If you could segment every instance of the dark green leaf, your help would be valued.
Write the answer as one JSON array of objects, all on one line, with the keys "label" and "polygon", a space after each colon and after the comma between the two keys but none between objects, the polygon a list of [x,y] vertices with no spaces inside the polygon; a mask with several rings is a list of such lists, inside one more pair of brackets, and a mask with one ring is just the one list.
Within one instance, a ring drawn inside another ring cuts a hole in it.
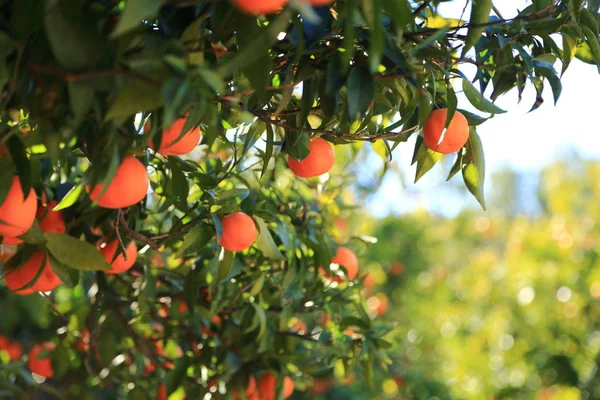
[{"label": "dark green leaf", "polygon": [[600,73],[600,44],[597,36],[589,28],[585,26],[581,26],[582,31],[585,35],[587,44],[588,44],[597,66]]},{"label": "dark green leaf", "polygon": [[374,84],[372,75],[366,69],[359,67],[353,67],[349,74],[347,85],[347,105],[348,113],[351,119],[359,119],[369,108],[373,99],[374,93],[373,83]]},{"label": "dark green leaf", "polygon": [[486,210],[484,193],[485,165],[483,147],[481,141],[474,127],[470,128],[470,135],[466,147],[465,153],[462,160],[462,171],[463,179],[467,187],[477,200],[485,211]]},{"label": "dark green leaf", "polygon": [[481,111],[493,114],[500,114],[506,112],[485,98],[473,85],[469,80],[463,78],[463,83],[462,87],[465,95],[471,104],[476,108]]},{"label": "dark green leaf", "polygon": [[40,228],[38,221],[34,220],[32,227],[26,232],[22,235],[20,237],[24,242],[34,244],[43,245],[47,242]]},{"label": "dark green leaf", "polygon": [[259,235],[256,241],[256,244],[260,251],[268,258],[278,260],[282,260],[286,258],[281,254],[266,224],[262,218],[255,216],[254,218],[259,228]]},{"label": "dark green leaf", "polygon": [[178,357],[175,363],[174,369],[167,373],[165,380],[167,392],[167,396],[174,392],[182,383],[185,377],[186,377],[187,369],[190,363],[189,358],[185,355],[181,356],[183,357]]},{"label": "dark green leaf", "polygon": [[185,257],[196,253],[200,251],[211,241],[215,234],[213,229],[209,225],[199,224],[191,228],[184,236],[183,242],[177,253],[176,257]]},{"label": "dark green leaf", "polygon": [[459,151],[456,157],[456,159],[452,167],[446,180],[447,181],[448,181],[457,173],[461,170],[462,164],[462,151]]},{"label": "dark green leaf", "polygon": [[78,284],[79,280],[79,271],[75,269],[69,267],[59,261],[54,257],[50,254],[50,260],[52,271],[59,277],[62,282],[70,288],[74,287]]},{"label": "dark green leaf", "polygon": [[224,281],[228,277],[233,265],[234,257],[234,252],[228,251],[223,249],[223,255],[219,262],[217,281],[220,282]]},{"label": "dark green leaf", "polygon": [[14,177],[13,166],[11,162],[8,158],[0,158],[0,204],[3,203],[9,191],[12,184],[13,178]]},{"label": "dark green leaf", "polygon": [[560,79],[557,74],[554,68],[550,63],[543,61],[534,60],[534,65],[537,72],[548,80],[552,89],[554,101],[555,106],[561,94],[562,90],[562,85]]},{"label": "dark green leaf", "polygon": [[27,196],[32,188],[32,175],[30,162],[27,156],[27,152],[24,144],[18,135],[13,135],[5,142],[17,171],[24,195]]},{"label": "dark green leaf", "polygon": [[145,20],[155,16],[158,12],[164,0],[127,0],[124,11],[116,27],[111,35],[114,38],[133,29],[142,24],[143,20]]},{"label": "dark green leaf", "polygon": [[456,112],[457,108],[457,98],[453,88],[451,85],[448,85],[447,90],[447,109],[448,109],[445,123],[445,127],[447,128],[452,120]]},{"label": "dark green leaf", "polygon": [[163,99],[160,86],[155,85],[139,79],[130,79],[127,84],[119,89],[105,117],[106,120],[128,117],[142,111],[151,111],[159,107],[163,104]]},{"label": "dark green leaf", "polygon": [[46,246],[52,255],[60,262],[69,267],[83,271],[99,271],[112,269],[100,252],[91,244],[68,235],[47,232],[43,234],[47,241]]},{"label": "dark green leaf", "polygon": [[471,11],[467,36],[462,52],[463,57],[479,40],[486,27],[481,24],[487,23],[493,6],[492,0],[473,0],[471,3]]}]

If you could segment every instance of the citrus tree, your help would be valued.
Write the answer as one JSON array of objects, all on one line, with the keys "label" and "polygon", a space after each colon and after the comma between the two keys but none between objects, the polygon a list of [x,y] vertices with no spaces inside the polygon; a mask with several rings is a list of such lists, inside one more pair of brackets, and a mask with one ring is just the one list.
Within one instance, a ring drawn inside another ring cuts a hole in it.
[{"label": "citrus tree", "polygon": [[[373,365],[388,366],[386,327],[365,310],[357,252],[373,239],[344,232],[341,216],[352,212],[352,176],[344,172],[365,142],[386,159],[395,147],[416,136],[414,159],[418,180],[446,153],[457,158],[448,176],[461,172],[466,187],[484,207],[483,188],[485,173],[483,146],[475,128],[503,110],[492,101],[515,87],[520,95],[527,87],[538,94],[533,109],[541,105],[544,85],[550,85],[555,102],[561,93],[560,76],[574,57],[600,65],[597,2],[538,0],[511,19],[503,19],[491,0],[468,1],[460,19],[447,19],[437,13],[438,1],[378,0],[303,1],[37,0],[1,1],[0,29],[0,228],[2,264],[0,393],[23,398],[38,390],[59,398],[167,397],[276,399],[302,395],[322,373],[335,369],[339,376],[350,376],[356,365],[367,382],[372,382]],[[477,66],[476,76],[464,75],[464,64]],[[458,98],[478,110],[478,114],[465,111]]]}]

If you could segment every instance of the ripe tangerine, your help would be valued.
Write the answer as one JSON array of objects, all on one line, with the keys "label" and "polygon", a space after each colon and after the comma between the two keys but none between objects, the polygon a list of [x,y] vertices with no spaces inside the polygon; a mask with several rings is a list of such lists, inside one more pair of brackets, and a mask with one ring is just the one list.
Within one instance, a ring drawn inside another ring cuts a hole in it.
[{"label": "ripe tangerine", "polygon": [[132,241],[127,245],[126,250],[127,260],[125,260],[124,254],[121,252],[115,259],[115,254],[119,248],[119,244],[118,240],[114,240],[109,243],[102,241],[99,242],[98,248],[108,263],[111,264],[112,269],[103,271],[108,274],[116,274],[124,272],[130,269],[135,263],[137,259],[137,247],[134,241]]},{"label": "ripe tangerine", "polygon": [[438,153],[447,154],[455,152],[461,149],[465,144],[469,137],[469,126],[466,117],[461,113],[456,111],[446,131],[441,144],[439,142],[443,132],[448,111],[448,108],[435,109],[430,115],[423,128],[423,139],[428,148]]},{"label": "ripe tangerine", "polygon": [[348,279],[352,280],[356,277],[358,270],[358,260],[354,252],[347,248],[340,245],[337,250],[335,257],[330,261],[333,263],[345,267],[347,274]]},{"label": "ripe tangerine", "polygon": [[[90,194],[90,198],[101,207],[113,209],[129,207],[142,201],[147,194],[149,186],[149,180],[146,166],[133,156],[127,156],[118,168],[114,177],[105,193],[100,197],[104,184],[99,184],[94,187]],[[89,185],[86,190],[90,190]]]},{"label": "ripe tangerine", "polygon": [[333,166],[335,159],[335,155],[331,144],[322,138],[318,138],[311,141],[309,145],[309,155],[301,161],[295,159],[288,155],[288,167],[298,176],[304,178],[309,178],[318,176],[327,173]]},{"label": "ripe tangerine", "polygon": [[28,231],[33,224],[37,209],[37,199],[34,190],[30,189],[28,196],[24,198],[22,187],[19,178],[15,176],[13,178],[11,186],[6,197],[0,207],[0,236],[9,237],[14,237],[19,236]]},{"label": "ripe tangerine", "polygon": [[287,2],[287,0],[231,0],[234,5],[241,11],[245,13],[254,15],[269,14],[281,11]]},{"label": "ripe tangerine", "polygon": [[66,225],[63,214],[62,210],[56,211],[52,209],[58,205],[58,201],[50,201],[46,207],[38,209],[37,218],[41,218],[39,222],[40,229],[44,232],[46,232],[62,234],[66,233]]},{"label": "ripe tangerine", "polygon": [[[186,122],[188,118],[179,118],[168,128],[164,129],[162,133],[161,142],[159,148],[155,149],[153,141],[150,143],[150,147],[160,154],[167,156],[175,156],[189,154],[199,144],[201,137],[201,132],[199,127],[195,127],[186,132],[185,134],[181,135]],[[147,123],[144,130],[149,131],[149,124]]]},{"label": "ripe tangerine", "polygon": [[241,212],[237,212],[224,217],[221,222],[223,230],[219,244],[226,250],[231,251],[241,251],[250,248],[256,239],[257,233],[256,227],[252,218],[246,214]]},{"label": "ripe tangerine", "polygon": [[[6,284],[9,289],[20,295],[27,295],[36,292],[47,292],[52,290],[62,283],[56,274],[52,270],[50,262],[50,257],[40,250],[32,254],[30,258],[25,263],[8,273],[5,277]],[[36,282],[26,289],[22,289],[33,281],[38,274],[41,267],[43,269]],[[42,266],[43,261],[45,256],[45,264]]]},{"label": "ripe tangerine", "polygon": [[[262,400],[275,400],[276,396],[276,388],[277,380],[275,376],[271,373],[267,371],[260,379],[258,383],[258,391],[260,394]],[[283,383],[284,389],[284,397],[285,399],[289,398],[292,394],[294,390],[294,383],[292,379],[285,375]]]},{"label": "ripe tangerine", "polygon": [[[257,386],[255,377],[254,376],[250,376],[248,380],[248,383],[245,391],[246,393],[246,397],[250,399],[251,398],[256,394],[256,386]],[[232,396],[234,400],[239,400],[240,396],[237,390],[232,392]]]},{"label": "ripe tangerine", "polygon": [[39,358],[40,353],[45,350],[52,351],[55,347],[54,343],[47,342],[47,343],[35,345],[31,350],[29,354],[28,366],[31,372],[46,378],[52,378],[54,374],[52,364],[51,357]]}]

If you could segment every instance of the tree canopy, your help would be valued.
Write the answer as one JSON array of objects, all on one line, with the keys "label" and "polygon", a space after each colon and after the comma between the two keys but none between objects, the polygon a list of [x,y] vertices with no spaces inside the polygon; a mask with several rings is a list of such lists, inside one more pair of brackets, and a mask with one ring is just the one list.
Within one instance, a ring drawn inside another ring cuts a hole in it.
[{"label": "tree canopy", "polygon": [[[0,337],[0,349],[0,393],[17,396],[40,390],[60,398],[141,398],[174,396],[272,399],[303,395],[323,373],[350,376],[356,366],[366,382],[372,382],[374,365],[387,369],[390,327],[368,312],[363,296],[360,262],[374,239],[344,230],[344,219],[354,212],[353,179],[345,170],[363,148],[389,160],[393,150],[415,136],[416,182],[448,153],[456,158],[447,178],[460,172],[466,187],[484,208],[485,148],[476,127],[503,111],[493,101],[513,89],[536,91],[534,110],[542,104],[547,85],[555,103],[561,94],[561,76],[574,58],[600,66],[599,2],[537,0],[512,18],[504,19],[491,0],[467,1],[461,18],[445,18],[436,11],[441,1],[375,0],[305,1],[105,0],[0,0],[0,222],[2,269]],[[466,76],[464,65],[476,66],[476,75]],[[475,115],[459,99],[479,111]]]}]

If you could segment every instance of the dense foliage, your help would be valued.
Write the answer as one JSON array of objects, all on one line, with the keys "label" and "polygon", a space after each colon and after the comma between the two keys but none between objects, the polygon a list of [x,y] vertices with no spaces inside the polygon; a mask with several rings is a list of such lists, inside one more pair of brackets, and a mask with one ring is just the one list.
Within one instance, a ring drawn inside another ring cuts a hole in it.
[{"label": "dense foliage", "polygon": [[[356,364],[367,382],[372,382],[374,364],[384,369],[389,364],[387,332],[366,309],[354,262],[337,258],[340,244],[361,254],[373,239],[342,231],[338,216],[352,212],[350,179],[343,169],[365,142],[385,158],[412,135],[434,135],[439,148],[418,136],[413,159],[419,180],[442,156],[441,144],[452,131],[463,138],[443,152],[456,154],[450,177],[460,171],[467,187],[482,205],[485,170],[482,145],[475,127],[502,111],[492,100],[512,89],[532,88],[538,95],[532,109],[541,105],[544,85],[550,85],[555,102],[562,88],[555,64],[564,71],[575,56],[600,65],[598,2],[537,0],[513,19],[502,19],[490,0],[474,1],[466,21],[444,18],[435,12],[439,1],[349,0],[314,7],[298,0],[267,16],[245,14],[228,1],[106,0],[0,0],[0,208],[4,284],[1,289],[0,347],[39,351],[39,357],[1,351],[0,393],[18,397],[39,389],[60,398],[165,397],[173,392],[193,398],[244,396],[244,389],[257,378],[263,400],[273,373],[279,398],[289,395],[284,377],[292,377],[298,398],[323,373],[350,376]],[[336,145],[337,164],[326,176],[320,158],[310,159],[316,142],[329,158],[327,141]],[[286,157],[311,164],[311,171],[286,168]],[[458,107],[458,87],[480,116]],[[469,79],[461,70],[461,64],[477,65],[477,75]],[[12,212],[17,198],[35,199],[18,212]],[[38,362],[50,357],[53,373]],[[192,149],[175,148],[191,141]],[[46,294],[17,295],[40,290]]]}]

